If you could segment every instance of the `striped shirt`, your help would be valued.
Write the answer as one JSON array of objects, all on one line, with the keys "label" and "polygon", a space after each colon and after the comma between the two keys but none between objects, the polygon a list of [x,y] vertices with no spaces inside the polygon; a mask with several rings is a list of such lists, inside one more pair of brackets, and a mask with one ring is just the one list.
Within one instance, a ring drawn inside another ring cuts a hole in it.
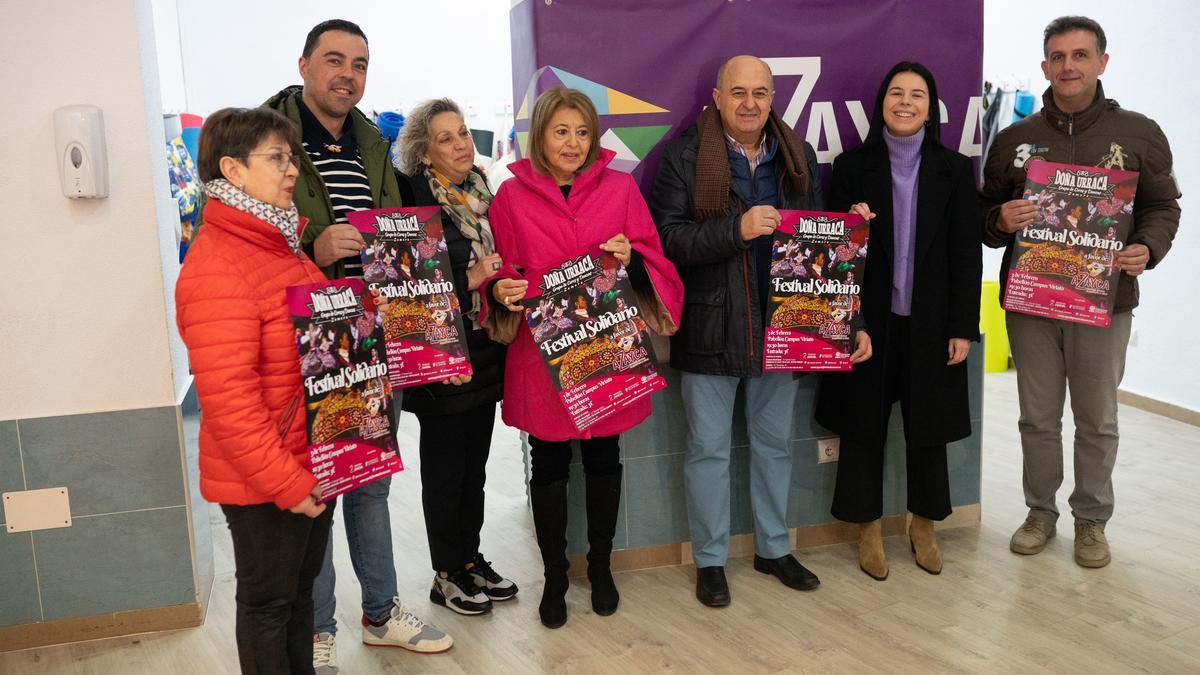
[{"label": "striped shirt", "polygon": [[744,157],[748,160],[751,174],[753,176],[758,166],[767,154],[768,146],[768,136],[764,130],[753,152],[749,154],[743,146],[730,135],[726,134],[727,147],[733,150]]},{"label": "striped shirt", "polygon": [[[302,122],[302,145],[321,177],[332,205],[335,223],[346,223],[348,212],[373,208],[370,186],[354,136],[352,120],[347,116],[340,138],[334,138],[321,124],[306,106],[298,92],[296,99]],[[362,276],[361,259],[357,256],[343,258],[346,276]]]}]

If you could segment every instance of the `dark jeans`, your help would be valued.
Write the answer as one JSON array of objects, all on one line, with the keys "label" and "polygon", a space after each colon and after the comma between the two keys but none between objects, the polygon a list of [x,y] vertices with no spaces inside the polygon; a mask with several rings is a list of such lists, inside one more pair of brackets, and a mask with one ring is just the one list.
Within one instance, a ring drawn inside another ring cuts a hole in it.
[{"label": "dark jeans", "polygon": [[221,505],[232,536],[236,569],[236,639],[241,670],[246,675],[297,673],[312,674],[313,601],[312,596],[313,581],[321,569],[335,504],[331,499],[322,515],[314,519],[280,509],[273,503],[244,506]]},{"label": "dark jeans", "polygon": [[[570,461],[572,456],[571,441],[551,442],[542,440],[530,435],[529,440],[531,448],[531,485],[547,485],[568,479]],[[611,476],[621,472],[619,435],[604,437],[596,437],[580,440],[582,462],[585,474],[593,476]]]},{"label": "dark jeans", "polygon": [[419,450],[421,462],[422,502],[433,570],[448,572],[463,568],[478,553],[481,529],[484,521],[484,491],[487,464],[497,404],[489,402],[465,412],[445,415],[418,415],[420,426]]},{"label": "dark jeans", "polygon": [[[869,442],[856,441],[845,436],[841,440],[832,515],[842,521],[862,523],[877,520],[882,516],[885,447],[889,414],[882,415],[880,427],[874,431]],[[932,520],[943,520],[951,513],[947,453],[946,444],[922,447],[905,446],[908,512]],[[885,404],[889,406],[898,400],[907,427],[909,403],[908,392],[912,391],[910,317],[891,315],[888,333],[887,354],[881,356],[887,359],[884,380]]]}]

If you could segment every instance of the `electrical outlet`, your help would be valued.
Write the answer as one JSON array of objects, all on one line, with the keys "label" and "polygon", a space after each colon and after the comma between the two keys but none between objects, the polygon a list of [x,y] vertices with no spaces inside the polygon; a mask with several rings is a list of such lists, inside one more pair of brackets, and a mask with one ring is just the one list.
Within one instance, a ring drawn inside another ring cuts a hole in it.
[{"label": "electrical outlet", "polygon": [[826,463],[838,461],[840,448],[840,437],[832,437],[830,438],[818,439],[818,463]]}]

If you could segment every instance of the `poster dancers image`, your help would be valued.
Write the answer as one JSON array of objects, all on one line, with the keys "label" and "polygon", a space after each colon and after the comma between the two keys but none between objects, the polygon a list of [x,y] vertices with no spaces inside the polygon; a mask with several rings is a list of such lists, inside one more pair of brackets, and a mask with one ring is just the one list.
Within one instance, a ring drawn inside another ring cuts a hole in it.
[{"label": "poster dancers image", "polygon": [[764,338],[764,371],[785,371],[850,370],[851,322],[859,313],[861,284],[867,255],[869,227],[859,215],[810,211],[782,210],[780,224],[773,238],[768,309],[769,319]]},{"label": "poster dancers image", "polygon": [[1104,327],[1109,326],[1117,284],[1116,254],[1123,249],[1132,227],[1132,217],[1138,172],[1053,163],[1036,160],[1028,163],[1023,197],[1038,206],[1032,223],[1016,234],[1003,306],[1006,310]]},{"label": "poster dancers image", "polygon": [[665,387],[650,347],[647,330],[624,267],[611,253],[603,253],[597,248],[587,254],[565,262],[557,268],[530,277],[530,288],[538,289],[522,300],[526,321],[552,379],[575,426],[581,431],[637,400]]},{"label": "poster dancers image", "polygon": [[353,212],[348,215],[349,222],[362,234],[366,245],[362,250],[363,276],[369,291],[377,295],[384,304],[381,316],[391,383],[395,387],[408,387],[443,381],[454,375],[472,375],[462,320],[461,304],[450,267],[439,206],[378,209]]},{"label": "poster dancers image", "polygon": [[354,278],[288,287],[287,298],[295,329],[303,385],[307,435],[313,472],[321,487],[324,501],[384,476],[403,470],[394,436],[396,418],[382,336],[382,316],[388,305],[366,290],[364,282]]}]

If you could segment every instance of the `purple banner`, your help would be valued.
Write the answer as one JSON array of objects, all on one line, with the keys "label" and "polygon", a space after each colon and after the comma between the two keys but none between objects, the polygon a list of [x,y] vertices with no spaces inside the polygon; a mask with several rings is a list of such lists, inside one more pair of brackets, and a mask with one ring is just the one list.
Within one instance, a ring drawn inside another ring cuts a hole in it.
[{"label": "purple banner", "polygon": [[774,73],[774,110],[817,150],[825,180],[834,156],[859,145],[867,132],[876,90],[886,70],[901,59],[923,62],[936,77],[942,108],[942,143],[973,158],[981,155],[980,136],[983,28],[983,0],[844,0],[840,2],[793,0],[695,0],[685,3],[662,0],[615,0],[587,3],[522,0],[511,9],[514,108],[519,152],[525,157],[530,115],[537,94],[560,83],[587,92],[600,113],[602,145],[618,153],[613,167],[632,173],[647,195],[652,185],[662,145],[693,124],[702,107],[711,104],[717,68],[728,57],[748,52],[766,59]]}]

